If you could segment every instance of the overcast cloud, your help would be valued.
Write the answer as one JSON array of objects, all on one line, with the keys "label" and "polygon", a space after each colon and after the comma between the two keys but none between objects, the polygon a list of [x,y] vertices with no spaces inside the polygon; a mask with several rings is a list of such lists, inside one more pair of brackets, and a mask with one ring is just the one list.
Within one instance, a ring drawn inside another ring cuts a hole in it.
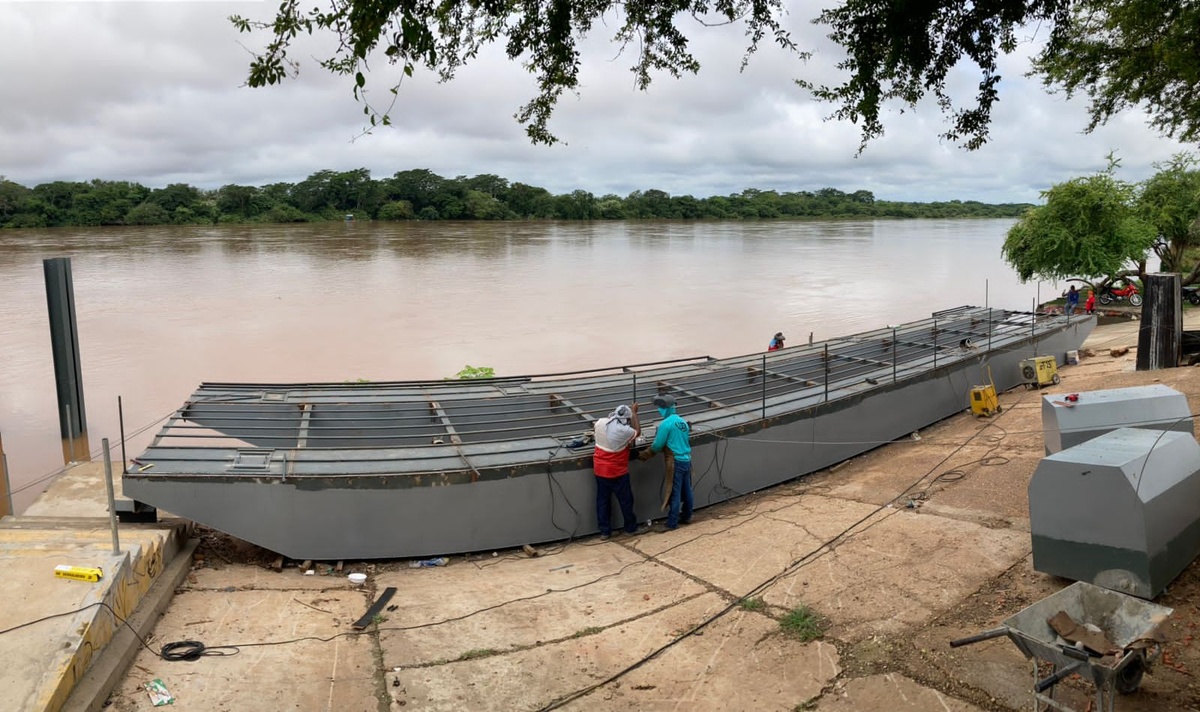
[{"label": "overcast cloud", "polygon": [[[737,72],[745,39],[738,28],[697,28],[691,35],[702,73],[679,80],[658,76],[647,93],[634,89],[629,57],[615,58],[603,27],[586,42],[581,94],[563,98],[550,127],[567,145],[533,147],[511,115],[536,91],[529,74],[496,51],[486,53],[445,85],[426,72],[406,81],[392,115],[396,125],[356,138],[367,124],[347,78],[328,76],[315,63],[332,46],[328,40],[304,40],[295,56],[303,61],[299,78],[273,88],[242,87],[255,38],[238,34],[226,18],[233,13],[268,20],[275,3],[164,2],[0,3],[0,174],[26,185],[55,180],[124,179],[159,187],[175,181],[211,188],[230,183],[295,182],[318,170],[367,167],[377,179],[408,168],[427,168],[446,176],[492,173],[559,192],[581,188],[599,194],[654,188],[700,196],[737,192],[749,187],[790,191],[829,187],[872,190],[878,198],[898,200],[976,199],[991,202],[1034,201],[1049,184],[1101,168],[1110,149],[1123,158],[1123,177],[1137,181],[1153,172],[1152,164],[1188,147],[1157,136],[1138,113],[1130,113],[1085,136],[1085,103],[1046,94],[1037,81],[1023,78],[1035,40],[1004,61],[1001,104],[995,109],[991,143],[972,153],[938,139],[945,126],[935,106],[887,115],[887,134],[858,157],[859,127],[823,120],[832,107],[815,102],[793,84],[794,77],[834,82],[838,51],[800,14],[787,19],[796,40],[817,53],[808,64],[765,45],[744,73]],[[382,97],[395,72],[383,65],[368,84]],[[965,72],[952,79],[967,97],[975,78]]]}]

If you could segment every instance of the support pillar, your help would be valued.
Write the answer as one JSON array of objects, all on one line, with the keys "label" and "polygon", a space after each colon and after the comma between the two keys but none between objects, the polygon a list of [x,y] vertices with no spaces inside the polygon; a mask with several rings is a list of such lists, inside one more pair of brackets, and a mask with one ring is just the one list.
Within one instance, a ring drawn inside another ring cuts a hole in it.
[{"label": "support pillar", "polygon": [[0,517],[14,515],[15,511],[12,502],[10,480],[7,465],[7,460],[4,451],[2,437],[0,437]]},{"label": "support pillar", "polygon": [[1136,358],[1136,369],[1140,371],[1178,367],[1181,352],[1182,324],[1181,275],[1176,273],[1156,273],[1146,275]]},{"label": "support pillar", "polygon": [[58,406],[58,416],[63,449],[64,463],[90,461],[79,346],[70,258],[52,258],[43,260]]}]

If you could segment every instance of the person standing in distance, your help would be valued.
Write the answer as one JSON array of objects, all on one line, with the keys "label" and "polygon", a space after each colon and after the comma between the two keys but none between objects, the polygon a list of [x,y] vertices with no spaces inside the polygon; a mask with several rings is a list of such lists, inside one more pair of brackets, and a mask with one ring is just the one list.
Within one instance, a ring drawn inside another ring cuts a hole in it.
[{"label": "person standing in distance", "polygon": [[614,495],[621,510],[625,532],[632,534],[637,532],[637,521],[634,511],[634,504],[629,471],[630,450],[640,433],[640,422],[638,416],[638,405],[635,401],[632,407],[621,404],[608,416],[597,420],[594,425],[595,452],[592,458],[597,490],[596,508],[601,540],[609,539],[612,531],[611,518],[611,501]]},{"label": "person standing in distance", "polygon": [[694,506],[690,438],[690,425],[676,413],[676,400],[670,394],[663,394],[655,397],[653,401],[661,417],[653,443],[639,454],[639,458],[645,460],[667,448],[674,458],[674,469],[666,530],[674,530],[681,524],[690,524]]}]

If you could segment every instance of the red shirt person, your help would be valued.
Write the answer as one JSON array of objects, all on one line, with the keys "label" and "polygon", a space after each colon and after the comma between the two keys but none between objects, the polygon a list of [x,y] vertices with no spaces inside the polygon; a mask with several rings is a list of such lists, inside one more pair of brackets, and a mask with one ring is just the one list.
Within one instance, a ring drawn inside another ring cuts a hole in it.
[{"label": "red shirt person", "polygon": [[611,535],[611,500],[615,496],[621,510],[625,532],[630,534],[637,533],[637,521],[634,511],[634,504],[629,472],[630,451],[640,433],[640,422],[638,416],[638,406],[635,402],[632,407],[620,404],[609,416],[597,420],[594,425],[595,452],[592,459],[597,489],[596,510],[601,539],[606,541]]},{"label": "red shirt person", "polygon": [[768,352],[778,350],[784,347],[784,342],[785,338],[782,332],[777,332],[772,338],[768,347]]}]

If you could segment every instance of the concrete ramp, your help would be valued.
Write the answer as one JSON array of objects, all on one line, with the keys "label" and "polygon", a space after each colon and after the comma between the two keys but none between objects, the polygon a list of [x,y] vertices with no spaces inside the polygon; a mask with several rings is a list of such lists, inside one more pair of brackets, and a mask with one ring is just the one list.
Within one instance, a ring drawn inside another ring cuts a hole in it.
[{"label": "concrete ramp", "polygon": [[[120,525],[121,555],[113,556],[108,518],[94,517],[17,516],[0,519],[0,618],[0,631],[56,614],[80,611],[73,614],[52,618],[0,635],[0,702],[0,710],[62,710],[74,688],[121,626],[107,606],[123,618],[131,617],[152,585],[184,545],[187,526],[179,521],[158,524]],[[54,577],[54,566],[62,564],[101,568],[105,575],[96,583]]]}]

